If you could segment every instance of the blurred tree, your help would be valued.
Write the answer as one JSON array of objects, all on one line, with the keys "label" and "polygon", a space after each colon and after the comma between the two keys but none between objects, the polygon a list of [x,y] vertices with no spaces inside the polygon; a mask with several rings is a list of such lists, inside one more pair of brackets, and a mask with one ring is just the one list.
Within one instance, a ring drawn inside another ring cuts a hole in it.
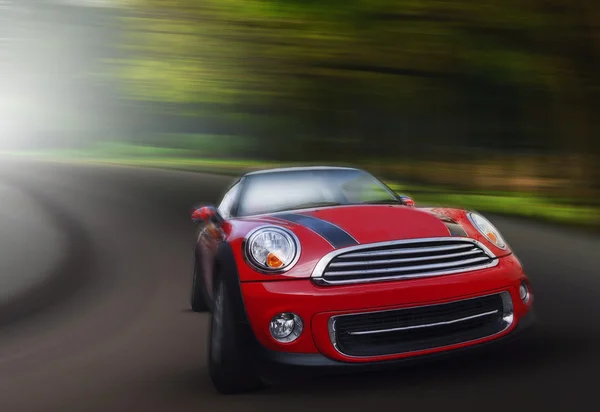
[{"label": "blurred tree", "polygon": [[[341,159],[361,157],[394,158],[401,156],[429,157],[452,151],[476,150],[542,152],[598,153],[598,108],[600,35],[598,26],[600,6],[595,0],[486,0],[481,2],[421,0],[132,0],[130,13],[124,20],[129,35],[123,45],[126,57],[115,61],[122,79],[126,80],[128,95],[139,100],[161,102],[160,106],[200,116],[204,127],[208,116],[230,133],[234,127],[262,138],[261,154],[282,159],[337,155]],[[597,157],[590,156],[590,179],[598,182]]]}]

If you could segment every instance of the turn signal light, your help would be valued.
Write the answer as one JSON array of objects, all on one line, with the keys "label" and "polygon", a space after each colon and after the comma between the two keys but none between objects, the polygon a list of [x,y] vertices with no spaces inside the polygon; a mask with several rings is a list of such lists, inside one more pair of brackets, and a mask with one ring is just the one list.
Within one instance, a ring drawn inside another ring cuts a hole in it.
[{"label": "turn signal light", "polygon": [[267,265],[272,268],[275,269],[282,267],[285,264],[272,252],[268,254],[267,259]]},{"label": "turn signal light", "polygon": [[486,233],[486,234],[490,241],[495,244],[497,243],[497,237],[494,233],[490,232]]}]

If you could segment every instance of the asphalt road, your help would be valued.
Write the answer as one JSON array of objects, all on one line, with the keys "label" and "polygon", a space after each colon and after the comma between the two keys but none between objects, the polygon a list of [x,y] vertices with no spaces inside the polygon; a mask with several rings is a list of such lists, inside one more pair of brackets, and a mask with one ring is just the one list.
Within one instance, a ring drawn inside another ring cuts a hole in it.
[{"label": "asphalt road", "polygon": [[12,322],[7,317],[0,330],[0,412],[35,411],[271,411],[342,410],[363,411],[371,409],[432,411],[447,410],[597,410],[597,378],[600,367],[600,274],[598,268],[600,238],[542,224],[502,218],[494,220],[513,246],[534,282],[539,325],[534,335],[517,345],[487,351],[482,354],[392,372],[317,378],[298,382],[288,382],[259,393],[228,397],[217,394],[210,385],[205,362],[207,315],[191,313],[188,308],[194,230],[189,220],[189,207],[198,201],[214,201],[230,178],[200,174],[104,166],[83,166],[2,162],[0,172],[31,193],[35,193],[63,223],[70,242],[71,261],[62,268],[62,279],[51,292],[61,299],[50,299],[44,308]]},{"label": "asphalt road", "polygon": [[[55,276],[54,268],[60,265],[64,259],[69,259],[68,252],[65,241],[66,236],[56,223],[52,215],[47,212],[43,204],[39,204],[35,198],[20,190],[4,183],[0,177],[0,311],[8,306],[13,306],[14,300],[19,299]],[[32,248],[35,248],[35,254],[30,253]]]}]

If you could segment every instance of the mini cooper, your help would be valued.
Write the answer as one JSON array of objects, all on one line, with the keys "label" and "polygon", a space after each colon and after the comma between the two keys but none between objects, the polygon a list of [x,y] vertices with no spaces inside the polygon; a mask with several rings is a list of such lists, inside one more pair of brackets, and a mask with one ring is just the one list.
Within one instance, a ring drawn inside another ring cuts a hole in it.
[{"label": "mini cooper", "polygon": [[217,391],[227,394],[255,390],[272,382],[272,375],[288,370],[350,370],[397,365],[413,360],[460,352],[513,336],[534,323],[532,287],[518,260],[498,230],[482,214],[453,208],[419,208],[409,197],[399,195],[368,172],[354,168],[332,167],[299,167],[258,171],[244,175],[227,190],[217,207],[207,205],[194,208],[191,219],[197,226],[191,302],[193,312],[210,311],[208,338],[208,365],[210,377]]}]

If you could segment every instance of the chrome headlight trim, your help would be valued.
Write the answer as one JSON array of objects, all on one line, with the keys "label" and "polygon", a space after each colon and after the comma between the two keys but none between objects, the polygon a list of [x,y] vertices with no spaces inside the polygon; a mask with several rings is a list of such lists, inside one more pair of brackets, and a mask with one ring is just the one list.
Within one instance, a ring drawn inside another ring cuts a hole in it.
[{"label": "chrome headlight trim", "polygon": [[[299,239],[291,230],[275,225],[264,225],[251,230],[245,237],[242,246],[244,259],[248,265],[252,267],[257,272],[265,274],[279,274],[284,273],[293,268],[300,258],[301,252],[301,245]],[[273,269],[264,266],[257,262],[252,255],[250,248],[253,240],[260,234],[265,233],[263,232],[270,231],[278,233],[288,238],[295,247],[295,254],[290,263],[281,268]]]}]

